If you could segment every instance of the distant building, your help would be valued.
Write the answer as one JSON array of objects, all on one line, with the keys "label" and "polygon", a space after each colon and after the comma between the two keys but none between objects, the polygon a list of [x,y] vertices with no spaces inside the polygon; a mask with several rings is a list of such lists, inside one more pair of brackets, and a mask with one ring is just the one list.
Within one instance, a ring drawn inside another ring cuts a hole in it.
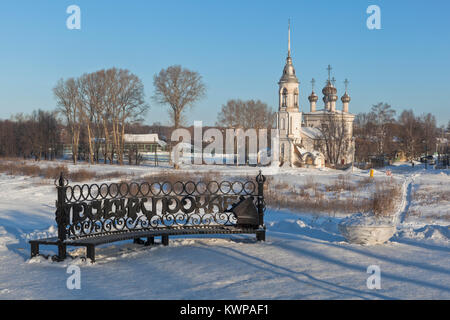
[{"label": "distant building", "polygon": [[165,151],[167,147],[167,143],[159,139],[158,134],[152,133],[148,134],[124,134],[124,149],[126,153],[129,149],[137,147],[139,153],[151,153],[157,151]]},{"label": "distant building", "polygon": [[[151,133],[149,134],[124,134],[124,154],[128,154],[131,149],[134,154],[137,151],[140,155],[149,155],[143,158],[146,160],[154,160],[154,153],[165,153],[169,147],[165,141],[159,139],[158,134]],[[94,145],[94,155],[99,159],[103,159],[104,152],[105,138],[91,138]],[[66,159],[72,157],[72,144],[63,144],[63,155]],[[79,146],[80,151],[79,155],[81,156],[81,150],[87,150],[87,146],[81,143]],[[113,148],[111,140],[108,145],[108,150],[112,150]],[[164,155],[165,156],[158,156],[159,158],[168,160],[168,156]]]}]

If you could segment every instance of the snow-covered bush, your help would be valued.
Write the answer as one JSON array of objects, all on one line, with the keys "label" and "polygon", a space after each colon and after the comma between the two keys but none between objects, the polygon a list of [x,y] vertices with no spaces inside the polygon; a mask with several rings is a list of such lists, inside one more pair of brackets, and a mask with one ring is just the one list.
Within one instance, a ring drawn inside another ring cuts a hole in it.
[{"label": "snow-covered bush", "polygon": [[365,214],[359,213],[344,219],[339,223],[339,230],[348,242],[352,243],[368,245],[382,244],[389,240],[396,232],[396,227],[392,217],[378,216],[372,213],[367,213]]}]

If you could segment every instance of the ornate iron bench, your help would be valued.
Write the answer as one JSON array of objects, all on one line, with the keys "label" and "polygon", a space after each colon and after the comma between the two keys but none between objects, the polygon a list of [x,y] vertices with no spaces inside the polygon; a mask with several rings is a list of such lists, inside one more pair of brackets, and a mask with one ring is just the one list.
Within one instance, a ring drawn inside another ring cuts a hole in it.
[{"label": "ornate iron bench", "polygon": [[31,248],[31,258],[39,254],[39,245],[58,245],[58,254],[55,259],[62,262],[67,256],[67,246],[86,246],[86,256],[94,262],[96,245],[132,239],[136,243],[148,245],[154,244],[154,238],[159,235],[163,245],[168,245],[170,235],[211,234],[255,234],[258,241],[265,241],[265,233],[264,216],[265,206],[263,190],[266,179],[260,172],[255,180],[239,181],[181,182],[125,183],[70,185],[61,172],[59,180],[54,182],[57,188],[56,217],[59,236],[29,241]]}]

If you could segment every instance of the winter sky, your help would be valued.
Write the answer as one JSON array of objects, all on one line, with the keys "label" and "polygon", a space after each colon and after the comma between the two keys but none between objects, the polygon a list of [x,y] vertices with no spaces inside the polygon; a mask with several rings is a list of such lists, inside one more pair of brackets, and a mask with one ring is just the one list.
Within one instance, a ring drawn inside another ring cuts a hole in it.
[{"label": "winter sky", "polygon": [[[331,63],[339,96],[343,95],[344,79],[349,78],[350,112],[367,112],[374,103],[389,102],[398,113],[405,109],[413,109],[416,114],[431,112],[436,116],[439,125],[446,124],[450,117],[450,100],[448,95],[450,67],[450,22],[448,18],[450,3],[446,0],[424,1],[401,0],[391,1],[374,0],[342,1],[249,1],[173,0],[161,1],[139,0],[117,1],[89,0],[25,0],[9,1],[4,0],[0,12],[0,118],[8,118],[16,112],[29,112],[39,108],[51,111],[55,106],[52,89],[58,80],[109,67],[127,68],[142,79],[151,108],[146,118],[146,123],[160,122],[167,123],[166,109],[150,101],[153,90],[153,75],[169,65],[178,64],[199,72],[207,85],[207,96],[196,104],[187,117],[189,126],[196,120],[203,120],[204,124],[213,125],[222,104],[232,98],[259,99],[277,109],[277,83],[281,75],[287,51],[287,23],[291,19],[291,44],[293,60],[300,83],[300,106],[305,111],[309,109],[307,97],[311,91],[310,79],[317,79],[316,92],[320,91],[327,77],[326,66]],[[70,30],[66,28],[67,7],[74,4],[81,8],[81,30]],[[378,5],[381,10],[381,30],[369,30],[365,24],[369,14],[365,12],[369,5]]]}]

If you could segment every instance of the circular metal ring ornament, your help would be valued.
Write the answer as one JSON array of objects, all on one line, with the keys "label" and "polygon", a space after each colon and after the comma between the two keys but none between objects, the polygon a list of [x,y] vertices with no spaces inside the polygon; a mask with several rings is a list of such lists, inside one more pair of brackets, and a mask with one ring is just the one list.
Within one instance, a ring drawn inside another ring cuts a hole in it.
[{"label": "circular metal ring ornament", "polygon": [[[216,181],[209,181],[207,185],[207,189],[210,194],[215,194],[220,190],[220,186],[218,182]],[[212,185],[215,184],[216,186],[216,188],[213,192]]]},{"label": "circular metal ring ornament", "polygon": [[[193,195],[195,193],[196,189],[196,185],[193,181],[189,181],[185,183],[185,191],[187,195]],[[188,190],[188,186],[191,185],[192,185],[192,187],[191,191]]]},{"label": "circular metal ring ornament", "polygon": [[157,182],[152,182],[150,186],[150,190],[153,196],[158,196],[162,191],[161,184]]},{"label": "circular metal ring ornament", "polygon": [[150,184],[147,182],[145,182],[140,185],[140,191],[142,196],[144,197],[148,196],[151,191]]},{"label": "circular metal ring ornament", "polygon": [[[116,198],[119,194],[119,185],[117,183],[113,183],[108,186],[108,193],[111,198]],[[113,188],[115,188],[115,194],[113,194]]]},{"label": "circular metal ring ornament", "polygon": [[[104,183],[100,185],[100,187],[99,191],[101,199],[106,199],[108,197],[109,191],[109,186],[105,183]],[[102,191],[104,190],[105,192]]]},{"label": "circular metal ring ornament", "polygon": [[[222,181],[219,186],[220,191],[224,194],[229,194],[232,189],[232,184],[228,181]],[[226,184],[228,189],[225,191],[224,192],[224,187]]]},{"label": "circular metal ring ornament", "polygon": [[207,192],[208,188],[207,190],[207,184],[204,182],[203,181],[199,181],[196,185],[195,187],[196,191],[199,195],[203,195]]},{"label": "circular metal ring ornament", "polygon": [[[244,187],[242,183],[238,181],[234,181],[236,182],[233,182],[231,188],[233,192],[233,194],[237,195],[241,194],[244,189]],[[236,185],[240,186],[240,190],[238,192],[235,188]]]},{"label": "circular metal ring ornament", "polygon": [[[72,199],[75,201],[79,201],[81,198],[82,194],[82,190],[80,186],[78,185],[76,185],[72,187]],[[78,194],[78,198],[76,195],[76,194]],[[78,193],[77,192],[78,189]]]},{"label": "circular metal ring ornament", "polygon": [[179,181],[178,181],[174,183],[172,187],[173,187],[173,192],[176,193],[174,194],[179,196],[183,195],[184,189],[185,189],[184,186],[183,182]]},{"label": "circular metal ring ornament", "polygon": [[[119,184],[118,188],[119,188],[118,190],[121,197],[127,197],[125,196],[129,195],[130,191],[130,186],[126,183],[123,182]],[[122,191],[123,187],[125,187],[124,194]]]},{"label": "circular metal ring ornament", "polygon": [[[89,196],[94,200],[96,200],[100,195],[100,186],[97,184],[92,184],[89,188]],[[95,197],[93,194],[95,190],[96,192]],[[95,187],[96,189],[96,190],[94,189]]]},{"label": "circular metal ring ornament", "polygon": [[90,193],[90,189],[91,189],[89,185],[85,184],[84,183],[81,187],[81,196],[83,199],[84,200],[89,200]]},{"label": "circular metal ring ornament", "polygon": [[[129,185],[129,194],[130,196],[135,198],[136,196],[137,198],[140,193],[140,186],[139,184],[135,182],[131,182]],[[132,191],[135,190],[135,192]]]},{"label": "circular metal ring ornament", "polygon": [[[170,182],[166,181],[167,182],[163,182],[161,186],[161,189],[164,195],[168,195],[172,193],[172,184]],[[168,189],[164,186],[168,186],[169,188],[169,190],[166,190]]]},{"label": "circular metal ring ornament", "polygon": [[[246,195],[250,195],[254,193],[256,191],[256,187],[254,183],[252,181],[248,181],[244,184],[244,188],[243,192],[244,191]],[[251,188],[248,188],[248,186],[251,186]]]}]

